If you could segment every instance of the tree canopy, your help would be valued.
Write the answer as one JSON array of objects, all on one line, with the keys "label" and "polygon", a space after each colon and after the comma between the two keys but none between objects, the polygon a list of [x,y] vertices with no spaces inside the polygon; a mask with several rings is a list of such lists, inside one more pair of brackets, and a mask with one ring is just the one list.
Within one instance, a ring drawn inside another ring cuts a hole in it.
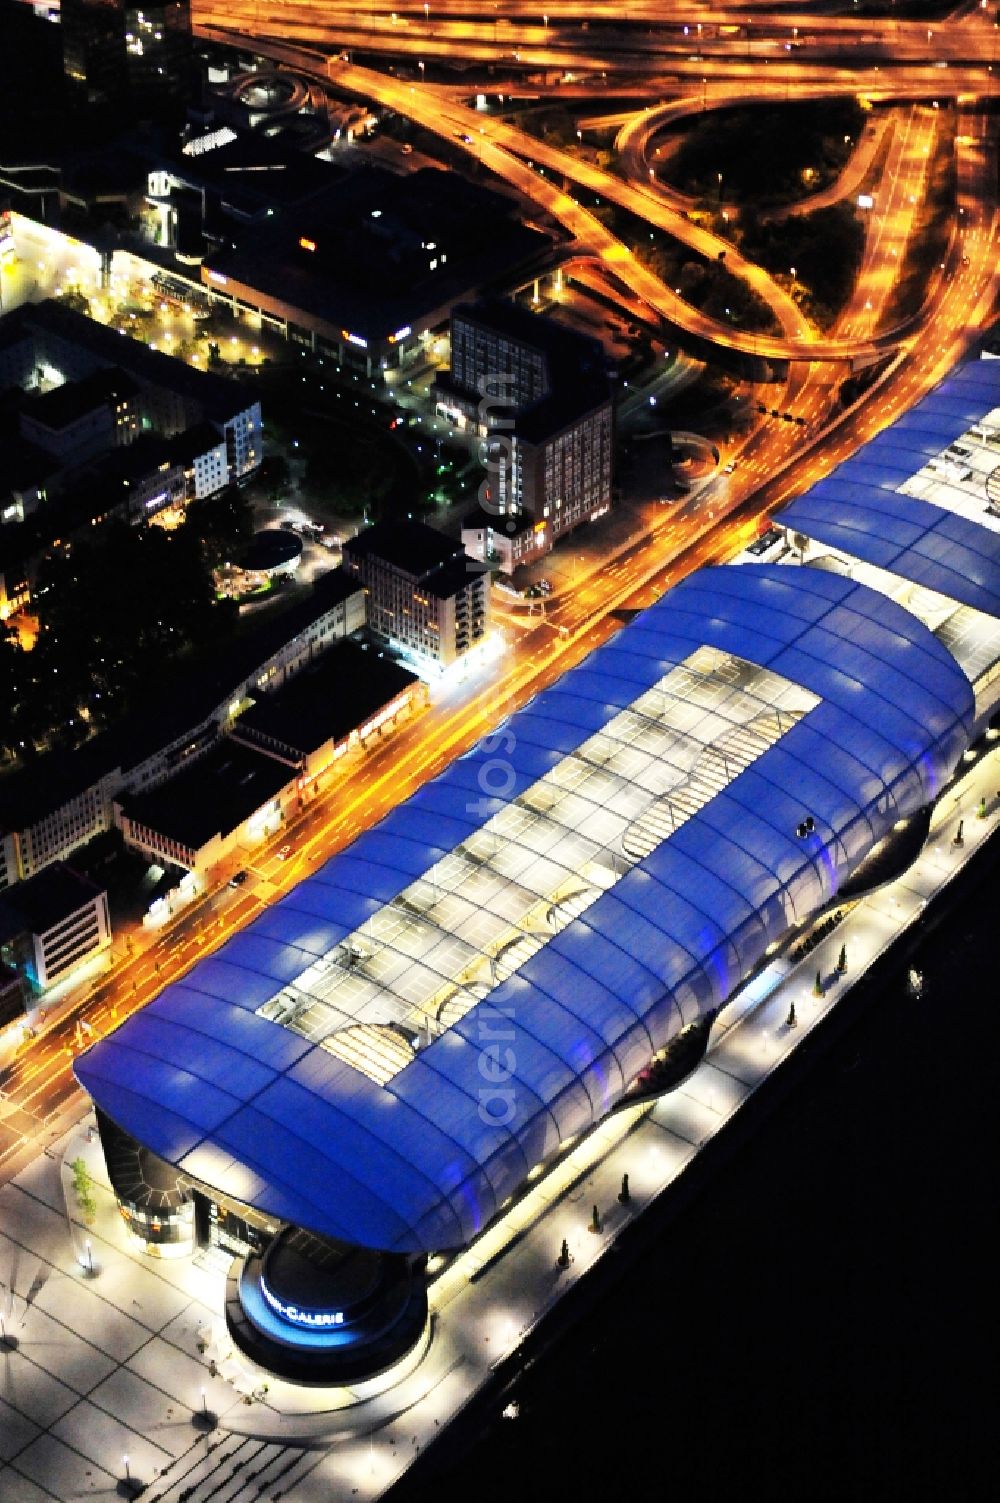
[{"label": "tree canopy", "polygon": [[72,744],[84,738],[92,725],[105,726],[123,712],[139,688],[149,684],[179,652],[216,634],[221,617],[213,609],[213,590],[197,536],[185,528],[169,533],[157,527],[140,531],[113,522],[42,564],[34,596],[40,629],[33,651],[26,653],[6,640],[0,643],[0,694],[10,694],[11,714],[4,718],[3,745],[13,751],[30,752],[33,741]]}]

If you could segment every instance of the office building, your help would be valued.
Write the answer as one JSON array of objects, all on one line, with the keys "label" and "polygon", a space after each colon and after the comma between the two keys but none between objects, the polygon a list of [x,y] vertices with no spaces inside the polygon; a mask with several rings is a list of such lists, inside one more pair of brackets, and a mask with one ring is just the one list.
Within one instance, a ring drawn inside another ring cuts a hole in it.
[{"label": "office building", "polygon": [[191,23],[190,0],[144,0],[141,6],[121,0],[62,0],[60,13],[63,41],[64,74],[85,89],[89,100],[121,101],[127,97],[139,108],[183,93],[188,81],[187,73],[191,56]]},{"label": "office building", "polygon": [[[0,320],[0,386],[17,386],[27,391],[78,383],[113,371],[115,381],[122,372],[132,384],[127,413],[129,429],[171,437],[208,422],[226,448],[226,483],[236,482],[255,472],[263,457],[260,403],[245,386],[215,373],[198,371],[183,361],[161,353],[61,304],[56,298],[21,306]],[[57,395],[54,391],[46,394],[45,401]],[[116,421],[127,416],[116,412]]]},{"label": "office building", "polygon": [[33,993],[39,994],[111,945],[112,933],[105,890],[58,862],[19,886],[0,894],[0,961],[24,979]]},{"label": "office building", "polygon": [[70,752],[51,752],[0,778],[0,887],[24,880],[114,825],[114,798],[123,791],[138,792],[152,788],[211,747],[257,694],[278,688],[333,643],[365,626],[364,593],[360,583],[338,568],[319,578],[310,597],[260,625],[250,634],[225,645],[195,668],[178,669],[166,682],[151,686],[148,698],[137,706],[127,722],[95,737]]},{"label": "office building", "polygon": [[64,465],[75,464],[113,448],[130,444],[140,431],[139,392],[135,382],[122,371],[112,368],[98,371],[79,380],[67,381],[31,398],[20,412],[20,429],[23,437]]},{"label": "office building", "polygon": [[115,799],[115,824],[122,830],[126,845],[142,852],[149,860],[203,874],[236,850],[248,851],[276,832],[297,801],[296,770],[286,761],[224,736],[202,757],[164,783],[142,793],[119,793]]},{"label": "office building", "polygon": [[366,594],[368,625],[372,631],[405,652],[420,672],[439,673],[486,643],[490,632],[490,583],[487,569],[470,558],[462,546],[418,520],[377,522],[343,544],[343,567],[362,582]]},{"label": "office building", "polygon": [[423,702],[424,690],[416,676],[352,642],[341,642],[316,660],[282,688],[272,693],[259,693],[203,758],[147,792],[119,795],[115,801],[115,820],[128,845],[155,861],[187,869],[201,878],[229,856],[250,851],[279,830],[316,790],[317,780],[350,751],[370,748]]},{"label": "office building", "polygon": [[435,382],[437,411],[462,430],[471,430],[485,441],[487,474],[480,491],[479,505],[463,525],[463,543],[476,557],[506,572],[549,551],[560,537],[606,512],[612,502],[614,433],[611,391],[601,345],[544,316],[536,315],[514,303],[494,300],[456,308],[451,318],[451,369]]},{"label": "office building", "polygon": [[60,461],[49,452],[8,431],[3,437],[3,464],[0,479],[0,527],[19,523],[45,505],[50,487],[55,483],[63,467]]},{"label": "office building", "polygon": [[425,355],[430,333],[444,323],[456,302],[528,268],[551,250],[551,241],[537,230],[519,222],[514,201],[452,173],[428,168],[401,177],[377,167],[354,173],[292,211],[274,217],[230,248],[211,252],[201,270],[214,303],[229,305],[234,313],[259,312],[264,322],[298,345],[372,375],[395,372]]},{"label": "office building", "polygon": [[426,702],[426,690],[419,678],[367,644],[343,641],[315,660],[277,692],[258,696],[229,731],[232,738],[285,759],[298,773],[300,787],[307,788],[350,752],[373,747]]},{"label": "office building", "polygon": [[170,442],[171,460],[181,468],[184,480],[183,489],[185,501],[200,500],[215,494],[229,483],[229,470],[226,439],[211,422],[202,422],[174,437]]},{"label": "office building", "polygon": [[507,576],[512,575],[517,568],[535,561],[549,550],[544,520],[537,522],[528,513],[508,512],[499,515],[488,509],[488,504],[477,506],[463,517],[461,527],[461,542],[470,556]]}]

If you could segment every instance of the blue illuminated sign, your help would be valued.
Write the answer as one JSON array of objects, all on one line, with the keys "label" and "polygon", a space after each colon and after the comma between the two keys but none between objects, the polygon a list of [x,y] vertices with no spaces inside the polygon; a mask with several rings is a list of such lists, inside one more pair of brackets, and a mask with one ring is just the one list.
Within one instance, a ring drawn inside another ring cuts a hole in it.
[{"label": "blue illuminated sign", "polygon": [[278,1298],[268,1287],[262,1277],[260,1287],[266,1301],[278,1316],[290,1324],[314,1329],[338,1326],[344,1323],[343,1311],[312,1311],[303,1309],[294,1304],[286,1303]]}]

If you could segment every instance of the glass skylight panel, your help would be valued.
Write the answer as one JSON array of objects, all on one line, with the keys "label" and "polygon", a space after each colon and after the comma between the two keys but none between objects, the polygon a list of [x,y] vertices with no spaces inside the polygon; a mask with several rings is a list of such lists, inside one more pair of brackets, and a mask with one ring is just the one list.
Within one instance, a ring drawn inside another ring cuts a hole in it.
[{"label": "glass skylight panel", "polygon": [[968,606],[959,606],[937,630],[936,634],[957,660],[973,683],[1000,660],[1000,621]]},{"label": "glass skylight panel", "polygon": [[[852,559],[844,562],[842,571],[858,582],[877,590],[902,605],[928,627],[950,651],[972,682],[1000,659],[1000,625],[995,618],[970,606],[961,605],[952,598],[928,587],[864,561]],[[830,555],[822,555],[809,565],[822,567],[829,562]]]},{"label": "glass skylight panel", "polygon": [[993,531],[1000,531],[1000,519],[987,510],[986,483],[988,477],[1000,464],[1000,408],[991,412],[916,470],[898,489],[901,494],[925,500],[944,509],[966,517]]},{"label": "glass skylight panel", "polygon": [[317,1043],[382,1085],[404,1067],[416,1049],[446,1030],[581,914],[602,894],[820,702],[816,695],[771,672],[710,647],[701,647],[641,694],[396,897],[260,1008],[259,1013]]}]

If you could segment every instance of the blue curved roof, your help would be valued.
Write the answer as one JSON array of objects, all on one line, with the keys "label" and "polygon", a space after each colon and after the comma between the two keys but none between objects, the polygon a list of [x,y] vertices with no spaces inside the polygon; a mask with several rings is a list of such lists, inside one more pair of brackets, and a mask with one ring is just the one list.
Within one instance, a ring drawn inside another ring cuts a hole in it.
[{"label": "blue curved roof", "polygon": [[869,487],[834,476],[795,500],[780,513],[780,523],[812,539],[1000,619],[1000,533],[932,503],[895,492]]},{"label": "blue curved roof", "polygon": [[901,494],[898,488],[1000,405],[1000,360],[973,360],[960,367],[910,409],[802,495],[780,511],[780,524],[966,605],[1000,618],[1000,532],[925,500]]},{"label": "blue curved roof", "polygon": [[[535,1164],[608,1111],[647,1061],[687,1021],[720,1006],[778,937],[826,901],[893,822],[933,800],[967,744],[974,708],[969,682],[945,648],[909,613],[876,591],[816,570],[761,566],[706,569],[690,577],[449,768],[76,1062],[77,1076],[99,1105],[128,1132],[192,1176],[271,1215],[346,1241],[397,1251],[429,1251],[464,1244],[484,1225]],[[419,876],[705,643],[808,689],[820,701],[739,774],[384,1086],[254,1010]],[[511,776],[503,798],[482,794],[501,754]],[[803,840],[794,831],[807,812],[816,832]]]}]

